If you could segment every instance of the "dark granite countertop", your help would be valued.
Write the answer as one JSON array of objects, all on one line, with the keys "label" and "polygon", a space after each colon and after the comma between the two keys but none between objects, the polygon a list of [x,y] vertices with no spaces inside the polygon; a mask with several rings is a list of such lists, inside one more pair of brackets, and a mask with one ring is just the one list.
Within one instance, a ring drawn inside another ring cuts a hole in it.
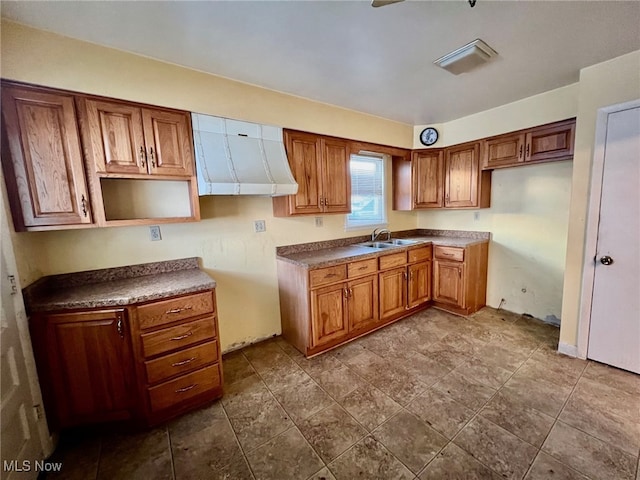
[{"label": "dark granite countertop", "polygon": [[367,237],[356,237],[303,244],[284,246],[276,248],[277,259],[311,269],[321,268],[341,263],[372,258],[421,246],[427,244],[444,246],[465,247],[479,243],[488,242],[490,238],[490,232],[449,231],[439,230],[428,230],[424,229],[396,232],[392,232],[392,238],[401,238],[418,242],[411,245],[399,245],[384,249],[374,249],[357,245],[371,239]]},{"label": "dark granite countertop", "polygon": [[211,289],[216,286],[216,282],[198,267],[197,257],[182,259],[66,274],[44,277],[22,290],[28,312],[36,312],[121,306],[128,305]]}]

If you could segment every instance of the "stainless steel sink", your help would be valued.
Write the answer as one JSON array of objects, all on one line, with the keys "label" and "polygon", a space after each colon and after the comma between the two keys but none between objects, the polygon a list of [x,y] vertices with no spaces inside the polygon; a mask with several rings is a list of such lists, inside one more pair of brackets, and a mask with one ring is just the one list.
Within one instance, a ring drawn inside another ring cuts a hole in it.
[{"label": "stainless steel sink", "polygon": [[367,242],[365,243],[357,244],[360,246],[379,249],[392,248],[400,245],[388,242]]},{"label": "stainless steel sink", "polygon": [[414,240],[398,239],[394,239],[389,242],[393,244],[394,245],[412,245],[418,243],[418,241]]}]

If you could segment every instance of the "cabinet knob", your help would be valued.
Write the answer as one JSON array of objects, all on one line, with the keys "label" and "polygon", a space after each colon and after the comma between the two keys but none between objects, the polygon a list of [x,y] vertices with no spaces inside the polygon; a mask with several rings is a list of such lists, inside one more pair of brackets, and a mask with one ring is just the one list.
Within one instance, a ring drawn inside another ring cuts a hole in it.
[{"label": "cabinet knob", "polygon": [[524,146],[520,145],[519,154],[519,158],[522,158],[523,151],[523,147]]},{"label": "cabinet knob", "polygon": [[154,152],[153,147],[150,147],[150,152],[151,164],[154,169],[156,166],[155,156]]},{"label": "cabinet knob", "polygon": [[526,157],[529,157],[530,149],[530,144],[527,144],[526,149]]}]

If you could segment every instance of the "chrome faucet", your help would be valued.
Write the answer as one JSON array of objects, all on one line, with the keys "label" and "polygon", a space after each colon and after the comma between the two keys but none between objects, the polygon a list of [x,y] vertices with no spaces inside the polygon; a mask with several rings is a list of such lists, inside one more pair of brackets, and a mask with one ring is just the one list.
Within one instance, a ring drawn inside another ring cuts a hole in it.
[{"label": "chrome faucet", "polygon": [[388,229],[384,228],[375,228],[371,235],[371,241],[374,242],[383,234],[387,234],[387,241],[391,241],[391,233]]}]

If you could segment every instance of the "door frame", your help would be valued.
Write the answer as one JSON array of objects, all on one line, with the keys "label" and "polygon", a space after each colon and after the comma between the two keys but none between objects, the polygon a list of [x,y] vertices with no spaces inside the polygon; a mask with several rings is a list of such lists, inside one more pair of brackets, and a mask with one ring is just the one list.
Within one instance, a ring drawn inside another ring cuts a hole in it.
[{"label": "door frame", "polygon": [[599,108],[597,114],[595,139],[591,172],[591,179],[589,201],[586,219],[586,230],[580,305],[578,323],[578,332],[576,357],[587,359],[593,293],[595,274],[595,263],[594,259],[597,252],[597,247],[604,166],[606,138],[607,134],[608,118],[610,114],[640,107],[640,99]]}]

